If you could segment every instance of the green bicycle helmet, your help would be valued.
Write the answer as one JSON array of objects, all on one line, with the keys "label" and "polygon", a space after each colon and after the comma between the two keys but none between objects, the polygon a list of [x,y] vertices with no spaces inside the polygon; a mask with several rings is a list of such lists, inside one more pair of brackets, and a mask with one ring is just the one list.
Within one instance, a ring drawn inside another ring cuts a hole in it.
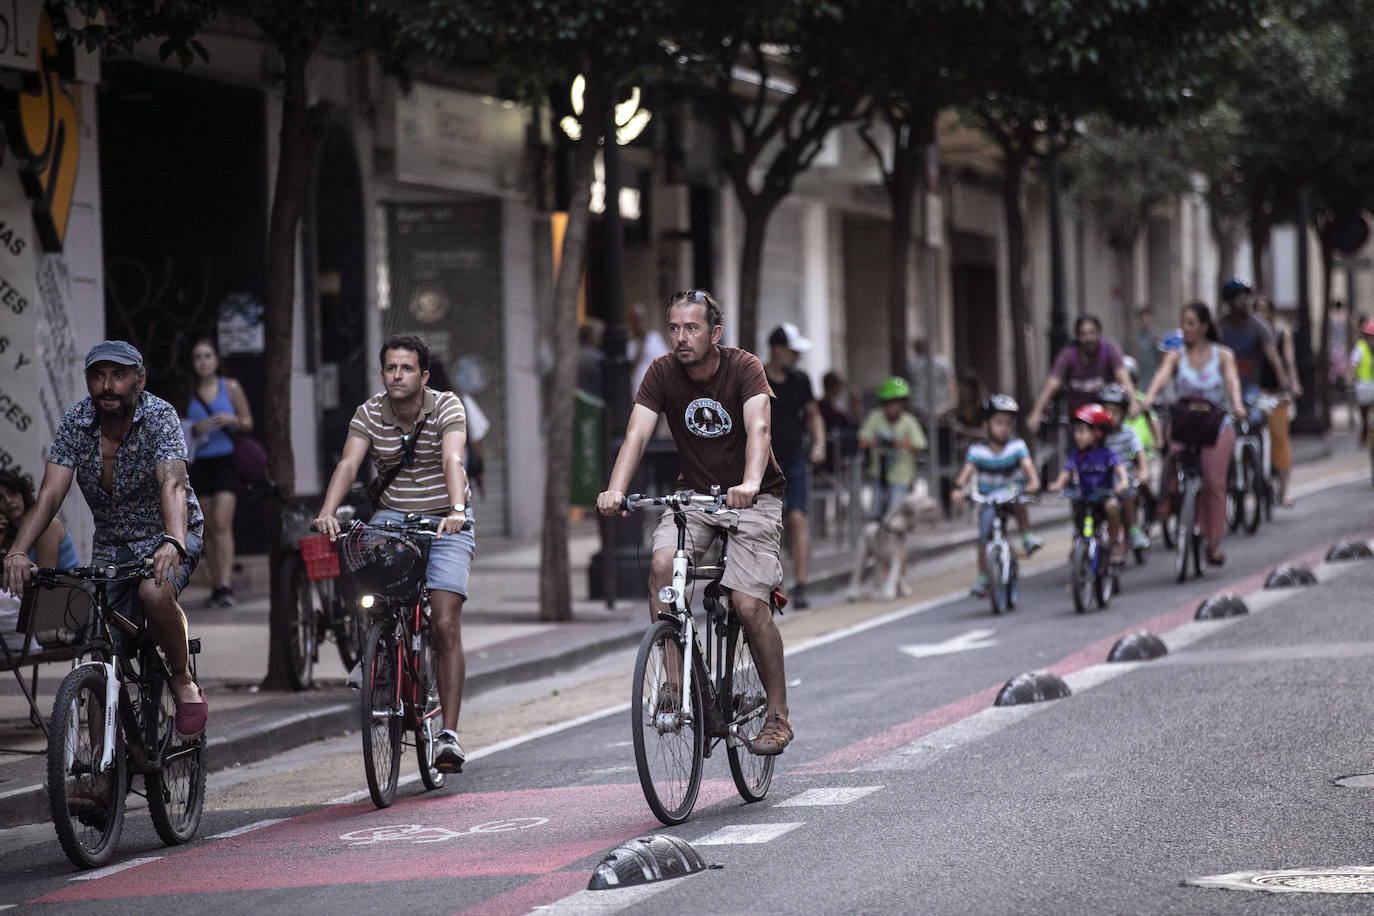
[{"label": "green bicycle helmet", "polygon": [[878,389],[878,399],[882,402],[897,400],[907,400],[910,396],[910,387],[906,380],[900,377],[894,376],[885,380]]}]

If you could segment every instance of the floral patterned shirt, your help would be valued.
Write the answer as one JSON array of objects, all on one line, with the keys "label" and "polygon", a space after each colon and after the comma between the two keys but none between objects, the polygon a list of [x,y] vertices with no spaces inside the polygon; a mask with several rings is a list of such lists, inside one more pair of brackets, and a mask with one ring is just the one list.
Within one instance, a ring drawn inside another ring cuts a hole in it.
[{"label": "floral patterned shirt", "polygon": [[[176,408],[156,396],[143,392],[137,399],[133,420],[114,457],[113,489],[108,491],[101,486],[102,466],[99,423],[93,401],[89,396],[68,409],[47,457],[49,462],[74,469],[76,480],[94,517],[93,562],[114,562],[117,549],[126,545],[139,557],[149,556],[157,547],[165,529],[156,466],[163,461],[186,461],[186,449]],[[188,481],[187,488],[187,531],[203,534],[203,516],[197,499]]]}]

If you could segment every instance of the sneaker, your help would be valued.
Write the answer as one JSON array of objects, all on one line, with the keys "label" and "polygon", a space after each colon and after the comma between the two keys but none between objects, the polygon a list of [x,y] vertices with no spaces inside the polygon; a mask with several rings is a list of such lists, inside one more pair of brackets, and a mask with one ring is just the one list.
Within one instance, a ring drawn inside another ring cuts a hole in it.
[{"label": "sneaker", "polygon": [[445,730],[440,732],[435,744],[434,767],[438,770],[445,773],[461,773],[466,758],[455,731]]},{"label": "sneaker", "polygon": [[1038,536],[1032,532],[1028,532],[1022,536],[1023,550],[1027,556],[1031,555],[1043,547],[1043,540]]},{"label": "sneaker", "polygon": [[220,602],[223,592],[223,586],[214,586],[210,594],[204,601],[202,606],[206,609],[220,607]]},{"label": "sneaker", "polygon": [[977,577],[974,584],[970,590],[970,596],[981,598],[987,596],[989,592],[989,578],[984,574],[980,573]]},{"label": "sneaker", "polygon": [[237,606],[233,588],[230,586],[222,586],[219,590],[221,594],[219,600],[218,607],[225,608]]},{"label": "sneaker", "polygon": [[1148,535],[1137,525],[1130,528],[1130,534],[1131,545],[1133,549],[1140,550],[1148,549],[1151,543]]},{"label": "sneaker", "polygon": [[796,583],[793,589],[792,598],[792,604],[797,609],[804,609],[810,606],[807,594],[807,583]]},{"label": "sneaker", "polygon": [[349,672],[346,679],[346,683],[348,687],[359,690],[361,689],[361,662],[358,662]]}]

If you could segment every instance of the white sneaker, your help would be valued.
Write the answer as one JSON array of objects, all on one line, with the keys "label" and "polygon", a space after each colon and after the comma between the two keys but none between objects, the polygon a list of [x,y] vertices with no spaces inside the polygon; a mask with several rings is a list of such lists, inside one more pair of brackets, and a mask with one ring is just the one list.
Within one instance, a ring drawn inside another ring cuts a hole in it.
[{"label": "white sneaker", "polygon": [[361,661],[351,669],[347,676],[346,683],[348,687],[361,690]]},{"label": "white sneaker", "polygon": [[447,773],[461,773],[465,759],[465,754],[459,743],[456,732],[448,729],[440,732],[435,744],[434,766],[437,770]]}]

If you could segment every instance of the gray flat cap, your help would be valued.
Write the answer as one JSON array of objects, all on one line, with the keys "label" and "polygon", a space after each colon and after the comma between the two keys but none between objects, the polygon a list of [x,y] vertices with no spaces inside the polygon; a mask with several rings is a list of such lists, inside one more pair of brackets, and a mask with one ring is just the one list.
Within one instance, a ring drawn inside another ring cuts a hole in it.
[{"label": "gray flat cap", "polygon": [[85,361],[85,367],[89,369],[93,365],[100,362],[107,362],[140,368],[144,367],[143,358],[137,349],[128,342],[120,340],[107,340],[95,345],[89,352]]}]

